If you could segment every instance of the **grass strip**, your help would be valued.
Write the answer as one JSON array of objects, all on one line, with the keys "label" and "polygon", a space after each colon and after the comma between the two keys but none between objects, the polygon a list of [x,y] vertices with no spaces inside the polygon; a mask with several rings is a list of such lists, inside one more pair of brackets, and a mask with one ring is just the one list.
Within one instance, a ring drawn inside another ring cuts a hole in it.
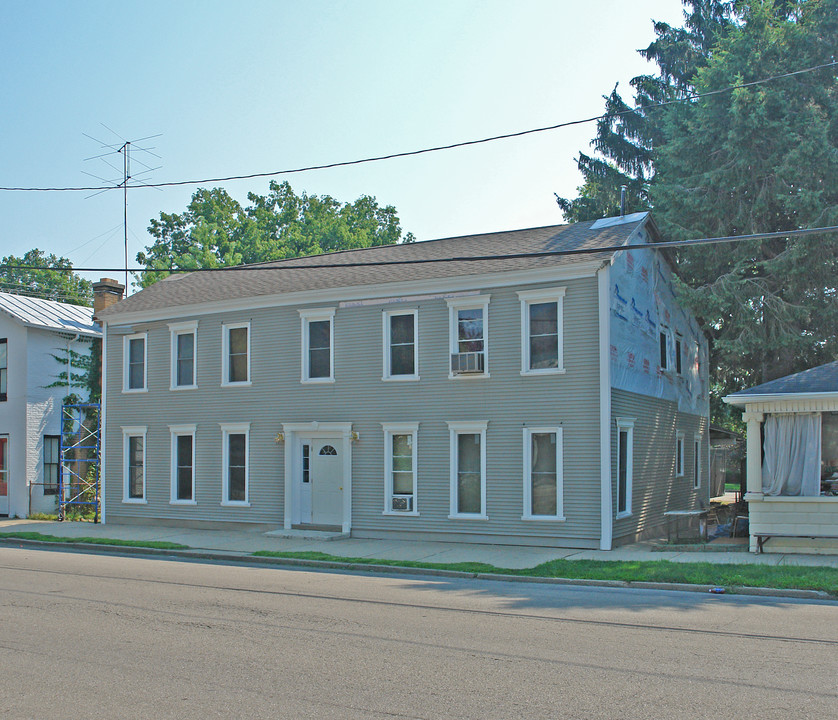
[{"label": "grass strip", "polygon": [[757,564],[721,564],[705,562],[678,563],[666,560],[645,561],[573,560],[558,559],[543,563],[532,568],[520,569],[499,568],[489,564],[474,562],[447,563],[344,557],[314,551],[296,552],[257,551],[254,556],[328,561],[364,565],[378,565],[505,575],[573,579],[616,580],[628,582],[657,582],[708,585],[730,588],[737,586],[785,589],[819,590],[838,598],[838,568],[801,566],[769,566]]},{"label": "grass strip", "polygon": [[145,548],[172,550],[189,549],[190,546],[164,541],[127,540],[93,537],[64,537],[26,531],[18,532],[0,532],[0,538],[22,539],[56,543],[77,543],[97,545],[104,545]]}]

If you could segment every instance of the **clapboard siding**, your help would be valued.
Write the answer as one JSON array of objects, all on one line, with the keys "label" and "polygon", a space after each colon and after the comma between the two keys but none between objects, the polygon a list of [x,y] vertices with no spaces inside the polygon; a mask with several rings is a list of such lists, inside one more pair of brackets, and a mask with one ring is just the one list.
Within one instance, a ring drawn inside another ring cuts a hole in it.
[{"label": "clapboard siding", "polygon": [[[611,427],[613,512],[616,517],[617,487],[617,417],[634,418],[633,452],[632,515],[614,520],[614,538],[627,540],[648,533],[660,527],[664,521],[663,513],[669,510],[699,509],[701,500],[709,504],[709,435],[707,418],[680,412],[674,402],[614,389],[612,393],[612,420]],[[685,434],[685,472],[683,477],[676,477],[676,434],[679,430]],[[701,433],[701,487],[694,490],[694,436]]]},{"label": "clapboard siding", "polygon": [[[411,533],[516,539],[531,537],[546,542],[566,538],[571,545],[597,546],[600,531],[599,492],[599,375],[597,281],[591,277],[558,283],[483,289],[491,298],[488,311],[488,379],[448,379],[448,306],[442,299],[383,306],[337,308],[335,316],[335,383],[301,384],[301,324],[298,307],[279,307],[171,320],[180,322],[197,319],[198,389],[169,391],[170,335],[165,321],[132,328],[148,332],[148,393],[122,394],[122,337],[111,333],[108,338],[108,414],[106,490],[107,519],[144,518],[282,523],[284,510],[284,445],[274,441],[284,422],[350,422],[361,438],[352,445],[352,531],[368,535]],[[564,436],[564,522],[523,521],[523,427],[562,424]],[[521,306],[516,290],[564,286],[564,375],[521,377]],[[447,421],[487,421],[487,520],[449,520],[449,434]],[[381,422],[419,422],[417,517],[384,516],[384,439]],[[382,381],[382,311],[395,308],[418,309],[419,382]],[[250,422],[250,508],[221,507],[221,423]],[[169,505],[170,424],[196,423],[196,506]],[[122,438],[120,426],[147,426],[147,505],[122,504]],[[251,387],[220,387],[222,322],[251,322]]]}]

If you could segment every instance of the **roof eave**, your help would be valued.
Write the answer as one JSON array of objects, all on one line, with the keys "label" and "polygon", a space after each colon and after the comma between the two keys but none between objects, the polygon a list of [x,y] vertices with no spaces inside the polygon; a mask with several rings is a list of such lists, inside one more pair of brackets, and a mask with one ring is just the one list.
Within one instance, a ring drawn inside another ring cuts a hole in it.
[{"label": "roof eave", "polygon": [[838,391],[833,392],[793,392],[779,393],[747,394],[733,394],[722,398],[723,402],[733,405],[742,406],[749,404],[760,403],[778,402],[786,400],[819,400],[823,399],[832,400],[838,400]]}]

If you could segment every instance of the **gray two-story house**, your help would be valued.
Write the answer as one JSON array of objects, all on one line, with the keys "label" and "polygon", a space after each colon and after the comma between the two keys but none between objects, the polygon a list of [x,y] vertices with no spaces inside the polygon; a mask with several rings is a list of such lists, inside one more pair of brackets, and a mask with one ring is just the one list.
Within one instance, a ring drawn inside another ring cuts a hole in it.
[{"label": "gray two-story house", "polygon": [[661,526],[664,511],[690,509],[707,497],[708,442],[707,347],[695,320],[676,302],[668,264],[652,246],[659,234],[646,213],[597,221],[356,250],[230,269],[174,275],[99,313],[105,336],[105,521],[182,524],[254,523],[288,529],[328,529],[365,537],[408,537],[607,549]]}]

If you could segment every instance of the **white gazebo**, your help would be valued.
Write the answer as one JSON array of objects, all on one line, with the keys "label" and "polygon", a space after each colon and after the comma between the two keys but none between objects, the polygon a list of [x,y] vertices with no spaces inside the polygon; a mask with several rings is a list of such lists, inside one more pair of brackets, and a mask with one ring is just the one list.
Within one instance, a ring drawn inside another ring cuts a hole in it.
[{"label": "white gazebo", "polygon": [[745,498],[749,505],[750,525],[750,547],[752,552],[838,553],[838,362],[833,362],[729,395],[723,401],[745,408],[743,418],[747,424],[747,490]]}]

